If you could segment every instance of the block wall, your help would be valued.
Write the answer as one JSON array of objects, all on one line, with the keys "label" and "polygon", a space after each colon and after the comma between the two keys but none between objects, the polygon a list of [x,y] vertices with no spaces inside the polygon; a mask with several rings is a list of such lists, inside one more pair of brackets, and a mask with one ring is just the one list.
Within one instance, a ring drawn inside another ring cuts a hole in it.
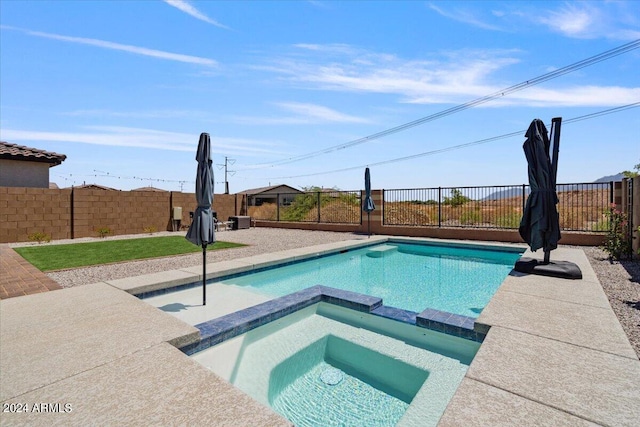
[{"label": "block wall", "polygon": [[[53,240],[87,237],[98,237],[97,229],[106,228],[111,229],[111,235],[136,234],[145,233],[145,228],[153,228],[157,231],[173,231],[172,206],[182,206],[182,220],[177,226],[177,230],[186,230],[190,224],[189,211],[195,211],[197,205],[194,193],[142,191],[120,191],[77,188],[73,189],[42,189],[19,187],[0,187],[0,243],[29,241],[29,234],[37,232],[48,234]],[[236,195],[219,194],[214,196],[213,208],[217,213],[220,220],[226,221],[229,216],[236,215]]]},{"label": "block wall", "polygon": [[99,228],[109,228],[112,235],[134,234],[145,233],[144,228],[153,228],[157,231],[163,231],[168,230],[170,210],[169,199],[170,193],[138,191],[134,192],[88,189],[75,189],[73,193],[73,238],[88,237],[97,237]]},{"label": "block wall", "polygon": [[70,206],[71,194],[71,189],[51,189],[16,187],[0,187],[0,243],[29,241],[29,235],[33,233],[46,233],[53,239],[64,239],[72,237],[70,228],[71,216]]}]

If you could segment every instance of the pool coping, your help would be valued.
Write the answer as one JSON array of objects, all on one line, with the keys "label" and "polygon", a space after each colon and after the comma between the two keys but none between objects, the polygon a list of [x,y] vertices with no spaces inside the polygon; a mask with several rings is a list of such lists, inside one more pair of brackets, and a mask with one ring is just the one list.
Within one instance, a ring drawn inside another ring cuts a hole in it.
[{"label": "pool coping", "polygon": [[381,298],[320,285],[316,285],[288,295],[274,299],[195,325],[200,332],[200,341],[191,343],[180,348],[185,354],[190,355],[204,350],[210,347],[293,313],[315,304],[323,302],[409,324],[481,343],[486,335],[473,329],[474,319],[467,317],[431,309],[427,309],[420,313],[384,306]]}]

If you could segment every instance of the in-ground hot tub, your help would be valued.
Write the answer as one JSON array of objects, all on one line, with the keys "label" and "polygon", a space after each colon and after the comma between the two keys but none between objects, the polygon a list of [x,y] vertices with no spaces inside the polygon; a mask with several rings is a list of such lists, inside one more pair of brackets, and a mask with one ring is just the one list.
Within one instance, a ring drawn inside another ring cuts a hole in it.
[{"label": "in-ground hot tub", "polygon": [[479,347],[479,343],[331,304],[320,302],[194,354],[193,358],[262,403],[268,405],[298,426],[395,426],[435,426],[466,372]]}]

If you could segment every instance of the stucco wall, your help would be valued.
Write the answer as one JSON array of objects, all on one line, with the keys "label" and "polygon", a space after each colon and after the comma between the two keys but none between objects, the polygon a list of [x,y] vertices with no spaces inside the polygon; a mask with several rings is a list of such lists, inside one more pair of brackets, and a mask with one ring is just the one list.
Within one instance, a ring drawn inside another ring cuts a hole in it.
[{"label": "stucco wall", "polygon": [[4,159],[0,159],[0,187],[16,187],[39,188],[49,188],[49,163],[11,160]]}]

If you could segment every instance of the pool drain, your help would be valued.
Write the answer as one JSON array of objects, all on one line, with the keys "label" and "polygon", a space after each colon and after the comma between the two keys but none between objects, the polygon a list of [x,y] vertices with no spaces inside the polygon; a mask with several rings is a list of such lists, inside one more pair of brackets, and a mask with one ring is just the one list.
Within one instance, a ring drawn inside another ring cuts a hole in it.
[{"label": "pool drain", "polygon": [[321,381],[326,384],[332,386],[336,385],[342,381],[344,377],[344,375],[342,371],[336,368],[329,368],[322,372],[320,376]]}]

